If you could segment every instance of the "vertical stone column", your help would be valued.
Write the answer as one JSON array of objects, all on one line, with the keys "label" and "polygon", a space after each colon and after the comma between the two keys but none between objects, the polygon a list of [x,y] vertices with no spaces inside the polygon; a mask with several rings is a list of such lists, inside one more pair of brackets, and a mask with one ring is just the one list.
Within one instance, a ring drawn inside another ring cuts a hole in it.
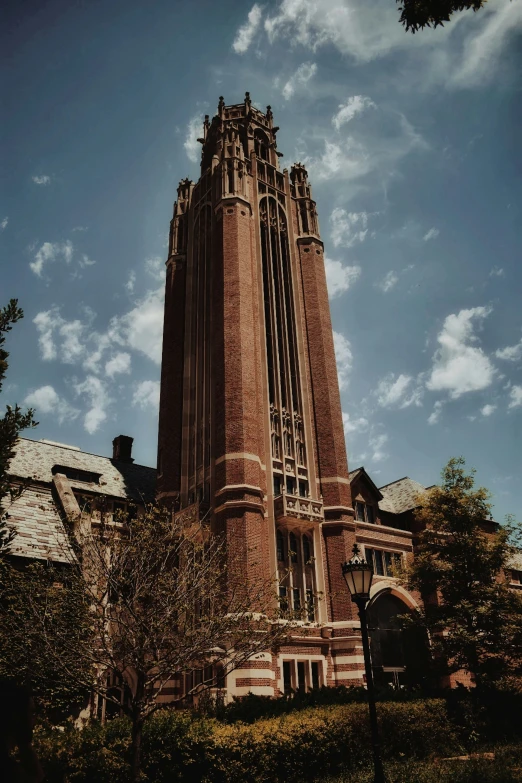
[{"label": "vertical stone column", "polygon": [[323,559],[327,586],[327,605],[329,620],[336,621],[351,619],[353,615],[351,604],[341,573],[341,563],[349,558],[354,541],[353,514],[338,380],[324,264],[323,243],[313,235],[297,239],[302,294],[303,298],[314,423],[316,456],[320,490],[323,497],[325,518],[323,525]]},{"label": "vertical stone column", "polygon": [[186,261],[184,256],[171,256],[167,262],[161,378],[158,449],[158,498],[167,502],[169,498],[173,503],[178,496],[181,488],[181,454],[182,432],[183,389],[185,314]]},{"label": "vertical stone column", "polygon": [[262,385],[258,288],[260,284],[255,256],[255,238],[250,204],[239,198],[227,198],[218,205],[216,217],[216,234],[214,262],[213,299],[214,327],[213,331],[214,401],[215,506],[216,526],[226,533],[230,585],[237,589],[244,581],[251,587],[270,577],[267,521],[265,517],[266,476],[265,433],[263,426]]}]

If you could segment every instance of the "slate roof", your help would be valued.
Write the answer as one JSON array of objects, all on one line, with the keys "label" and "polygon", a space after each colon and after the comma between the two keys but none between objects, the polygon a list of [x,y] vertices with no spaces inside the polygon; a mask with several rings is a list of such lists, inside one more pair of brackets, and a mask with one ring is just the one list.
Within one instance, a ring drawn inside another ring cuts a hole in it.
[{"label": "slate roof", "polygon": [[27,478],[50,485],[53,478],[52,470],[55,465],[81,470],[100,475],[99,483],[70,479],[70,484],[73,489],[81,489],[108,496],[136,501],[152,500],[155,493],[156,469],[144,466],[115,460],[107,457],[86,453],[74,447],[42,441],[35,441],[21,437],[17,445],[15,455],[10,464],[9,472],[12,477]]},{"label": "slate roof", "polygon": [[403,478],[379,488],[384,498],[379,503],[379,508],[383,511],[398,514],[414,509],[417,505],[417,496],[425,492],[425,488],[419,483],[408,477]]},{"label": "slate roof", "polygon": [[24,490],[21,496],[15,500],[13,504],[7,507],[8,515],[8,523],[16,532],[11,549],[11,554],[32,559],[49,560],[56,562],[70,562],[72,555],[65,530],[57,509],[50,487],[32,486]]},{"label": "slate roof", "polygon": [[508,566],[514,570],[518,570],[522,572],[522,551],[513,554],[508,561]]}]

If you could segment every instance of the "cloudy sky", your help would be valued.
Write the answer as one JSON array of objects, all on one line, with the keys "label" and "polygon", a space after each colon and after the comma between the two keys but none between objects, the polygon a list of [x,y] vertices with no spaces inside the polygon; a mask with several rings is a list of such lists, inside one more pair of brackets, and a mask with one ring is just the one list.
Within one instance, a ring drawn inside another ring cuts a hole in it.
[{"label": "cloudy sky", "polygon": [[0,209],[3,299],[18,297],[26,316],[10,335],[11,366],[3,398],[35,406],[40,424],[34,436],[78,445],[89,452],[108,454],[115,434],[134,435],[137,461],[155,464],[164,267],[167,232],[178,181],[186,175],[197,180],[201,116],[215,113],[219,94],[229,103],[240,102],[248,89],[257,107],[273,106],[284,167],[299,159],[309,167],[324,241],[350,467],[364,465],[379,485],[407,475],[427,485],[438,480],[440,468],[450,456],[463,454],[495,496],[495,516],[521,512],[522,423],[521,190],[520,168],[522,1],[492,0],[480,13],[464,12],[442,29],[407,34],[399,24],[394,0],[277,0],[251,5],[239,0],[177,2],[136,0],[8,2],[3,28],[3,174]]}]

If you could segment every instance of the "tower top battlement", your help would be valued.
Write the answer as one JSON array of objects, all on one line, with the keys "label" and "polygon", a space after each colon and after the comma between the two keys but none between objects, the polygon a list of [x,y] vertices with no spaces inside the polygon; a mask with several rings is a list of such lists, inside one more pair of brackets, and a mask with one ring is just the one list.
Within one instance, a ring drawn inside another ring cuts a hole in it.
[{"label": "tower top battlement", "polygon": [[252,153],[279,169],[278,159],[283,154],[277,151],[276,135],[279,128],[273,125],[273,114],[270,106],[266,106],[266,114],[252,105],[250,93],[246,91],[244,101],[238,104],[226,105],[222,96],[219,99],[217,114],[212,119],[206,114],[203,124],[203,135],[198,140],[202,145],[201,169],[202,173],[212,166],[213,159],[220,161],[226,157],[238,157],[250,160]]}]

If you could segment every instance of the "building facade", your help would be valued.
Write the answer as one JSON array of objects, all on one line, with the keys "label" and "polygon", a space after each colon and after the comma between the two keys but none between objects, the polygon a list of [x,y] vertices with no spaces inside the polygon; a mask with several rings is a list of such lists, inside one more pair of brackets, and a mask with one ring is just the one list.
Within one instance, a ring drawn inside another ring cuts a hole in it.
[{"label": "building facade", "polygon": [[388,502],[362,469],[349,475],[321,237],[316,208],[306,170],[300,163],[280,172],[277,132],[270,106],[264,113],[253,107],[248,92],[242,104],[226,105],[220,97],[217,116],[205,118],[202,137],[201,176],[197,183],[181,181],[171,223],[167,265],[158,449],[158,497],[186,517],[203,522],[226,536],[230,579],[256,581],[277,578],[280,606],[302,614],[303,633],[274,658],[270,653],[229,677],[226,689],[232,696],[252,692],[274,696],[290,688],[362,682],[364,669],[357,616],[342,578],[341,563],[350,558],[355,540],[366,549],[376,566],[376,590],[412,608],[417,604],[393,579],[394,568],[412,553],[412,528],[395,523],[397,517],[411,510],[400,505],[398,488],[388,489]]},{"label": "building facade", "polygon": [[[301,616],[290,642],[280,649],[257,655],[219,683],[228,699],[249,693],[272,696],[306,687],[364,684],[364,665],[359,621],[340,570],[356,542],[374,568],[369,618],[373,671],[378,682],[411,682],[420,676],[426,651],[399,630],[395,617],[419,606],[420,598],[402,588],[396,574],[414,554],[416,529],[415,508],[426,487],[407,477],[378,488],[364,468],[348,469],[324,263],[317,213],[306,170],[300,163],[280,172],[277,132],[269,106],[264,114],[252,106],[248,92],[243,103],[227,106],[220,98],[217,116],[204,122],[200,180],[180,182],[171,225],[167,265],[157,470],[134,464],[131,437],[116,436],[111,458],[86,453],[74,446],[20,438],[9,470],[14,483],[26,488],[9,508],[9,523],[16,533],[11,555],[22,563],[35,559],[70,563],[69,538],[63,520],[95,528],[102,516],[137,508],[157,497],[189,522],[198,522],[225,536],[230,584],[254,586],[275,579],[278,594],[269,610]],[[187,677],[174,677],[160,700],[176,701],[206,681],[203,669]],[[518,556],[512,562],[511,588],[522,591],[522,559]],[[103,717],[104,704],[92,707]],[[469,673],[459,679],[469,685]]]}]

